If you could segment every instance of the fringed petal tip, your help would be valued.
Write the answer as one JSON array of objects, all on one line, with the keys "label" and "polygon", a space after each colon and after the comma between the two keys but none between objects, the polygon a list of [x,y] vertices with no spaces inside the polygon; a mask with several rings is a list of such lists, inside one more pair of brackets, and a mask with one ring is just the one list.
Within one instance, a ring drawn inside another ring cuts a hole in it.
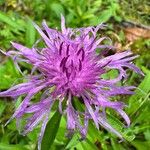
[{"label": "fringed petal tip", "polygon": [[145,76],[145,75],[143,71],[141,69],[140,73],[144,78]]},{"label": "fringed petal tip", "polygon": [[66,32],[65,19],[63,15],[61,13],[61,29],[63,34],[67,33]]},{"label": "fringed petal tip", "polygon": [[44,28],[48,28],[48,26],[45,19],[44,21],[43,19],[42,24],[42,25]]},{"label": "fringed petal tip", "polygon": [[61,18],[61,21],[64,21],[65,19],[64,15],[62,13],[60,14]]},{"label": "fringed petal tip", "polygon": [[122,137],[118,142],[119,143],[121,143],[125,141],[126,140]]},{"label": "fringed petal tip", "polygon": [[9,124],[12,119],[11,117],[4,125],[5,128],[8,124]]},{"label": "fringed petal tip", "polygon": [[1,48],[0,51],[3,55],[9,56],[7,54],[7,52],[4,52]]},{"label": "fringed petal tip", "polygon": [[11,45],[13,46],[15,43],[16,42],[10,41]]},{"label": "fringed petal tip", "polygon": [[80,140],[81,138],[81,140],[85,140],[87,135],[87,129],[83,128],[80,132],[81,136]]}]

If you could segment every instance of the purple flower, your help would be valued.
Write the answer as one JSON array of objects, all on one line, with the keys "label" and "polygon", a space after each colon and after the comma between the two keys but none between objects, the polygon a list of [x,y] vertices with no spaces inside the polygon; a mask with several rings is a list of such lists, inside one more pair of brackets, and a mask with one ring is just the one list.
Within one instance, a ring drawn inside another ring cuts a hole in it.
[{"label": "purple flower", "polygon": [[[18,123],[25,114],[32,114],[27,120],[24,128],[23,135],[31,131],[42,121],[42,125],[39,140],[39,145],[40,145],[47,122],[48,122],[51,109],[55,101],[58,100],[60,105],[58,106],[60,113],[67,116],[67,128],[69,132],[69,135],[76,131],[80,131],[82,138],[86,137],[89,120],[93,120],[98,130],[100,125],[112,132],[116,134],[121,138],[121,134],[114,129],[108,122],[105,113],[105,108],[109,107],[115,110],[123,117],[128,127],[130,124],[130,120],[127,115],[123,110],[125,106],[124,102],[113,101],[111,100],[114,96],[122,94],[133,94],[134,86],[119,86],[118,82],[127,78],[127,74],[125,68],[131,69],[138,73],[142,73],[131,61],[138,56],[133,56],[131,51],[127,51],[111,55],[106,57],[105,54],[114,47],[107,45],[103,45],[101,44],[103,40],[108,39],[105,37],[99,38],[97,33],[104,25],[99,25],[96,27],[90,27],[73,29],[65,27],[65,20],[62,15],[61,24],[61,32],[54,29],[49,28],[45,22],[43,22],[43,30],[41,29],[35,24],[34,25],[41,36],[45,43],[45,47],[41,49],[34,46],[32,48],[28,48],[16,43],[12,42],[13,47],[19,51],[10,51],[6,53],[6,55],[12,57],[18,68],[17,62],[25,62],[33,65],[31,75],[25,78],[26,83],[22,83],[11,88],[6,91],[0,93],[0,97],[11,97],[15,98],[22,95],[26,96],[20,105],[8,122],[16,117]],[[76,109],[73,104],[73,97],[78,97],[78,100],[85,105],[83,113]],[[102,76],[111,70],[118,70],[118,76],[113,79],[106,79]],[[39,102],[35,103],[31,102],[34,96],[41,91],[43,92]],[[96,49],[105,49],[100,51],[100,53],[96,53]],[[62,103],[65,102],[65,107],[62,109]],[[81,120],[83,121],[81,125]]]}]

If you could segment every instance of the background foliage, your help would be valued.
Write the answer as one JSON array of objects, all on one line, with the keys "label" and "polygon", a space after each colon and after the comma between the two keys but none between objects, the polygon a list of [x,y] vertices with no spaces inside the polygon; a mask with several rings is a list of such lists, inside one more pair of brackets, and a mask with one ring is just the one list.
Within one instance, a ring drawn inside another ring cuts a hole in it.
[{"label": "background foliage", "polygon": [[[135,85],[138,87],[133,96],[126,96],[118,97],[116,98],[127,103],[128,106],[126,110],[131,119],[131,125],[129,128],[125,128],[121,119],[116,119],[120,117],[110,110],[107,111],[109,121],[123,136],[125,140],[120,143],[117,137],[103,129],[98,132],[94,125],[90,121],[87,139],[83,141],[79,140],[79,136],[77,132],[71,139],[65,138],[66,128],[66,122],[65,118],[61,117],[58,113],[53,111],[52,116],[46,128],[47,131],[42,142],[42,149],[45,150],[51,149],[52,150],[62,150],[66,149],[71,150],[75,149],[80,150],[136,150],[149,150],[150,146],[150,68],[150,27],[148,27],[150,22],[149,18],[150,2],[146,0],[97,0],[36,0],[32,1],[28,0],[0,0],[0,48],[4,51],[11,49],[10,41],[17,41],[29,47],[31,47],[39,37],[39,36],[33,27],[32,20],[40,25],[43,19],[45,19],[50,27],[56,28],[60,29],[60,14],[63,13],[67,21],[67,25],[71,27],[92,26],[103,22],[107,22],[107,28],[100,34],[105,34],[112,38],[113,42],[118,52],[130,48],[135,54],[139,54],[141,56],[135,62],[142,70],[145,74],[145,78],[130,72],[129,73],[129,79],[125,84]],[[37,138],[40,126],[32,132],[26,136],[19,135],[14,119],[8,126],[3,126],[13,113],[15,109],[21,101],[21,99],[14,101],[9,98],[0,98],[0,150],[37,150]],[[5,90],[17,83],[21,82],[22,76],[18,71],[11,60],[0,53],[0,90]],[[21,64],[21,69],[24,74],[29,74],[31,66],[27,66],[26,64]],[[76,104],[79,109],[83,109],[81,104]],[[116,72],[111,72],[108,76],[114,76]]]}]

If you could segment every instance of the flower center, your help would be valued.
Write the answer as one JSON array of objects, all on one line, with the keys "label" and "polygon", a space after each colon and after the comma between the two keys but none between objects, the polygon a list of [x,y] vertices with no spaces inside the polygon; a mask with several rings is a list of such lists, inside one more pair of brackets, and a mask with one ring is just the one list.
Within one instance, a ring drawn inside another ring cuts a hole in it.
[{"label": "flower center", "polygon": [[63,85],[62,87],[66,89],[71,91],[73,95],[80,95],[85,89],[90,87],[92,84],[96,82],[96,81],[95,77],[98,75],[94,74],[95,71],[94,66],[90,61],[90,59],[85,58],[85,51],[83,47],[79,48],[78,47],[80,46],[68,45],[64,45],[62,42],[59,49],[59,58],[60,56],[59,63],[59,71],[61,75],[60,78],[61,85]]},{"label": "flower center", "polygon": [[62,48],[63,44],[61,44],[60,47],[59,51],[59,55],[61,56],[60,66],[60,70],[64,73],[68,80],[68,81],[72,81],[81,70],[82,70],[83,66],[84,59],[85,53],[83,48],[81,48],[77,51],[75,52],[74,50],[74,52],[70,49],[70,45],[67,45],[67,47],[65,53],[62,52]]}]

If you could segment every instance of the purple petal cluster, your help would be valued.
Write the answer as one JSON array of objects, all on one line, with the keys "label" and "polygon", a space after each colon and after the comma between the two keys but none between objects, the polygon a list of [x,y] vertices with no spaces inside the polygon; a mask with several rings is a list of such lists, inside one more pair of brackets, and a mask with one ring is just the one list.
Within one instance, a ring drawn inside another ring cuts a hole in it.
[{"label": "purple petal cluster", "polygon": [[[65,27],[65,20],[62,15],[61,24],[61,31],[49,28],[44,21],[42,25],[44,30],[40,29],[35,23],[34,25],[45,43],[45,48],[40,48],[33,46],[32,48],[28,48],[19,44],[12,42],[13,47],[17,50],[8,51],[5,55],[12,57],[15,63],[24,62],[34,65],[30,76],[25,78],[27,82],[19,84],[3,92],[0,92],[0,97],[11,97],[15,98],[19,96],[23,95],[24,99],[9,121],[16,118],[18,123],[24,115],[29,114],[31,115],[26,121],[23,133],[26,134],[31,131],[41,122],[42,122],[41,132],[39,138],[39,145],[42,139],[47,122],[48,122],[51,109],[55,101],[59,101],[58,107],[60,112],[67,117],[67,127],[69,135],[74,133],[76,131],[80,131],[82,138],[86,137],[89,119],[93,121],[98,129],[100,125],[116,134],[121,138],[121,134],[118,132],[108,123],[106,115],[106,108],[112,108],[122,116],[126,122],[128,127],[130,124],[130,120],[127,115],[123,110],[125,106],[124,102],[112,101],[112,97],[122,94],[133,94],[134,86],[120,86],[119,82],[123,79],[127,79],[126,69],[128,68],[138,73],[143,74],[131,61],[138,56],[133,56],[132,51],[126,51],[108,56],[105,55],[109,50],[114,48],[111,46],[102,44],[106,37],[99,37],[98,32],[104,25],[99,25],[96,27],[90,27],[73,29]],[[106,79],[102,76],[112,70],[118,70],[118,77],[111,79]],[[77,110],[73,105],[74,97],[78,97],[78,101],[84,105],[84,111]],[[31,101],[38,92],[43,93],[38,103],[34,103]],[[62,107],[62,103],[65,103],[65,107]],[[96,51],[98,50],[102,50],[98,53]]]}]

